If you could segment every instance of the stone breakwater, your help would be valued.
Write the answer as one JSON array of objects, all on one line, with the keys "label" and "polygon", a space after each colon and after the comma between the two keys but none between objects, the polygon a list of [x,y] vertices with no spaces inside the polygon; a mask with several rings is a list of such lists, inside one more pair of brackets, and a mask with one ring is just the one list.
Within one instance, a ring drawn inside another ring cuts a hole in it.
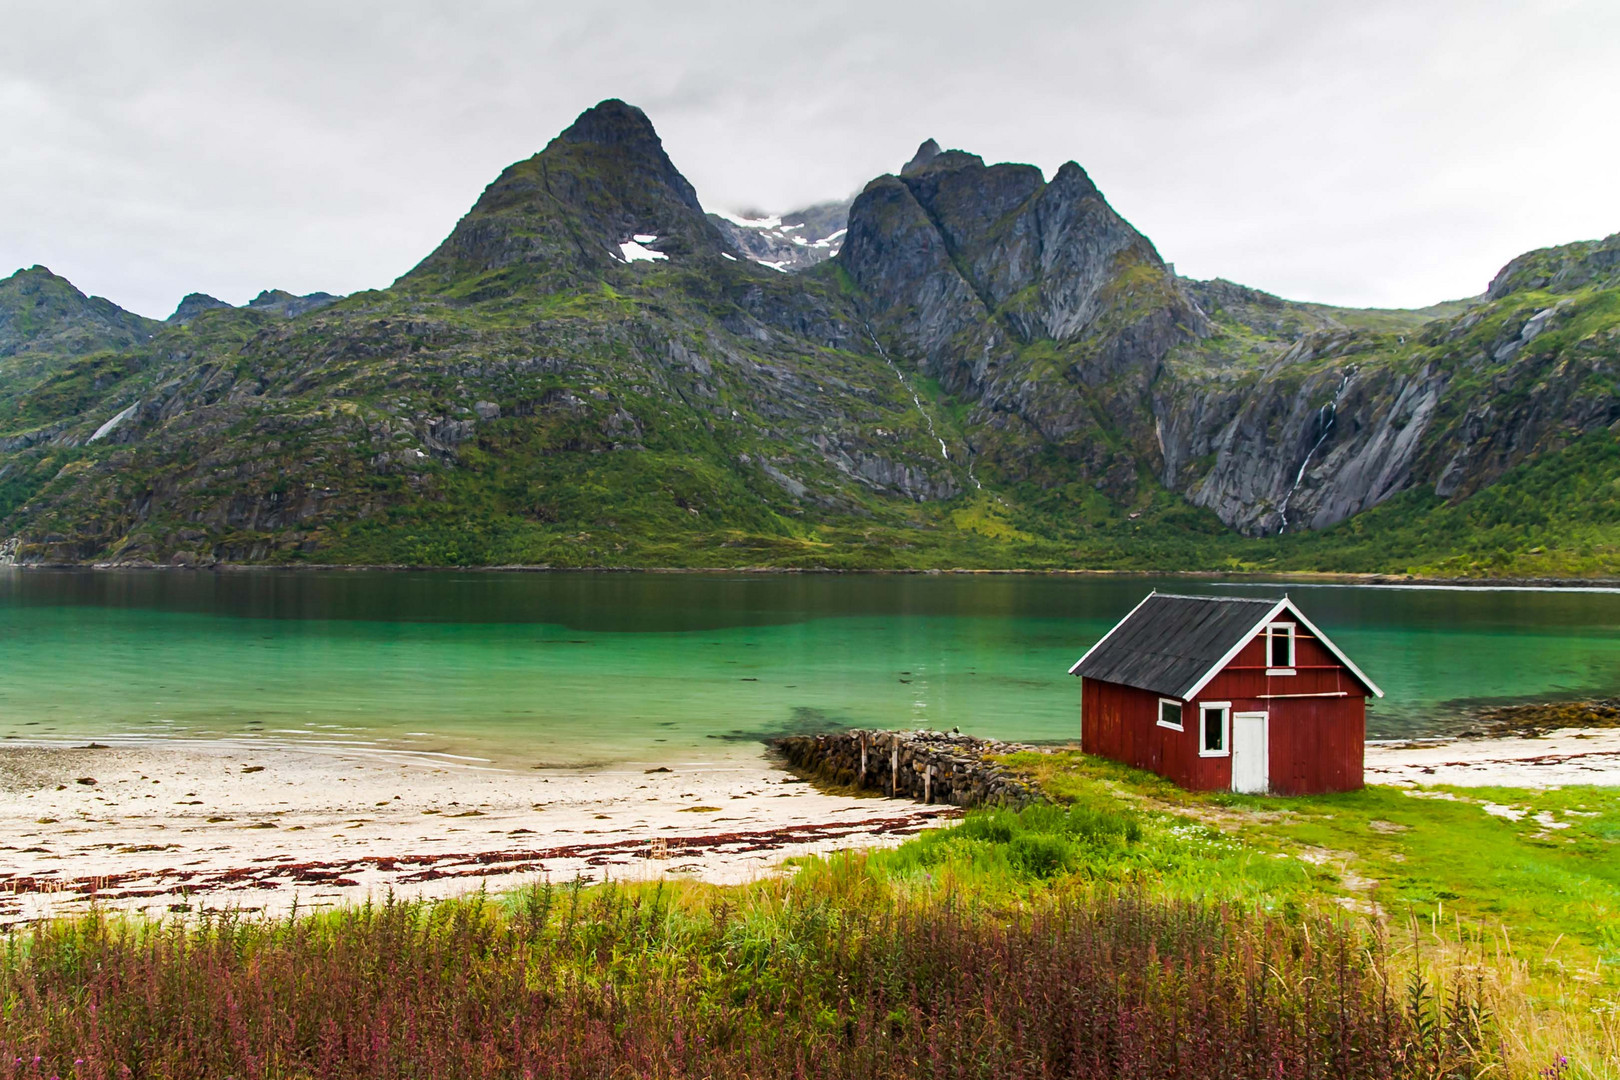
[{"label": "stone breakwater", "polygon": [[854,730],[841,733],[782,737],[772,743],[794,769],[827,781],[931,803],[946,803],[962,807],[989,805],[1022,805],[1041,799],[1038,790],[989,759],[994,755],[1037,749],[1029,746],[939,732]]}]

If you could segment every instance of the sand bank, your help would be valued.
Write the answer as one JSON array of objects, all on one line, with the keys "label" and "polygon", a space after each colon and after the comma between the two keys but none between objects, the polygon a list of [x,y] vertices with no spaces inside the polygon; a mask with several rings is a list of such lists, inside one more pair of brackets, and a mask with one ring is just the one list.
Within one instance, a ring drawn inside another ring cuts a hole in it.
[{"label": "sand bank", "polygon": [[1612,729],[1563,729],[1538,737],[1477,738],[1369,744],[1366,751],[1365,776],[1368,784],[1398,784],[1525,787],[1620,784],[1620,730]]},{"label": "sand bank", "polygon": [[[717,761],[593,770],[481,769],[426,756],[221,740],[94,747],[0,746],[0,926],[86,909],[91,904],[154,915],[232,907],[273,913],[383,897],[441,897],[478,889],[509,889],[536,880],[644,880],[666,876],[732,884],[776,873],[787,856],[891,844],[954,815],[953,809],[910,801],[827,795],[776,767],[762,751]],[[1536,787],[1575,784],[1620,784],[1620,730],[1563,730],[1538,738],[1461,739],[1368,745],[1365,776],[1371,784]]]},{"label": "sand bank", "polygon": [[368,896],[446,897],[479,888],[510,889],[534,880],[688,878],[728,884],[767,875],[789,856],[895,843],[955,811],[908,802],[827,795],[773,766],[762,753],[714,762],[582,771],[476,769],[408,755],[333,751],[226,740],[87,748],[9,745],[0,749],[0,925],[85,909],[90,903],[151,914],[224,907],[277,912],[362,900]]}]

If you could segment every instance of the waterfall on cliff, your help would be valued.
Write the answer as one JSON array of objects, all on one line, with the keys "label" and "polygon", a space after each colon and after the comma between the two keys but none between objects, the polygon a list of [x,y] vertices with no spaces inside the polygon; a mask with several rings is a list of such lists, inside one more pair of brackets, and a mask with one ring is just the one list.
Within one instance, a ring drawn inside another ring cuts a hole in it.
[{"label": "waterfall on cliff", "polygon": [[1323,405],[1319,411],[1320,435],[1308,450],[1297,471],[1295,480],[1279,504],[1279,525],[1276,535],[1282,535],[1288,527],[1287,511],[1289,503],[1301,485],[1307,468],[1314,455],[1336,426],[1337,407],[1356,369],[1350,368],[1344,372],[1331,400]]},{"label": "waterfall on cliff", "polygon": [[[932,416],[924,407],[916,391],[887,353],[868,324],[864,324],[868,334],[880,356],[891,369],[905,391],[910,395],[916,409],[924,418],[931,436],[939,443],[942,457],[947,462],[951,460],[946,443],[938,434]],[[976,488],[983,488],[974,472],[971,450],[967,459],[967,470],[969,478]]]}]

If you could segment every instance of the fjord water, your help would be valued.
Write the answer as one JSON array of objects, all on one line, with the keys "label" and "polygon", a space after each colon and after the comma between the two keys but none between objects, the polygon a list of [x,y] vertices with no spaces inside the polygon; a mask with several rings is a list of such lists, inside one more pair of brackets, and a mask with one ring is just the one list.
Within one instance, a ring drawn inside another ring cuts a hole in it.
[{"label": "fjord water", "polygon": [[528,766],[708,759],[750,751],[769,734],[839,725],[950,728],[1015,740],[1068,740],[1078,733],[1078,686],[1067,667],[1150,589],[1211,594],[1291,595],[1388,693],[1368,716],[1373,738],[1452,731],[1477,704],[1609,694],[1620,692],[1620,594],[1612,592],[1433,590],[1030,575],[809,575],[616,573],[158,572],[0,571],[0,738],[20,740],[247,738],[364,746]]}]

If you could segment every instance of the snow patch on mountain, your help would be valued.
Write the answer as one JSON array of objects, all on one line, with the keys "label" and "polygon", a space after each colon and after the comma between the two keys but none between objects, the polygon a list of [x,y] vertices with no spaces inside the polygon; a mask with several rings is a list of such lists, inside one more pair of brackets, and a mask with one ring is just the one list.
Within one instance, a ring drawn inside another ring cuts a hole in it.
[{"label": "snow patch on mountain", "polygon": [[709,217],[734,250],[760,265],[783,272],[793,272],[810,268],[836,255],[842,244],[846,231],[850,201],[821,204],[778,216],[753,209],[738,212],[710,211]]},{"label": "snow patch on mountain", "polygon": [[621,243],[619,247],[625,262],[668,260],[668,254],[650,249],[643,244],[657,241],[656,235],[638,234],[633,240]]}]

